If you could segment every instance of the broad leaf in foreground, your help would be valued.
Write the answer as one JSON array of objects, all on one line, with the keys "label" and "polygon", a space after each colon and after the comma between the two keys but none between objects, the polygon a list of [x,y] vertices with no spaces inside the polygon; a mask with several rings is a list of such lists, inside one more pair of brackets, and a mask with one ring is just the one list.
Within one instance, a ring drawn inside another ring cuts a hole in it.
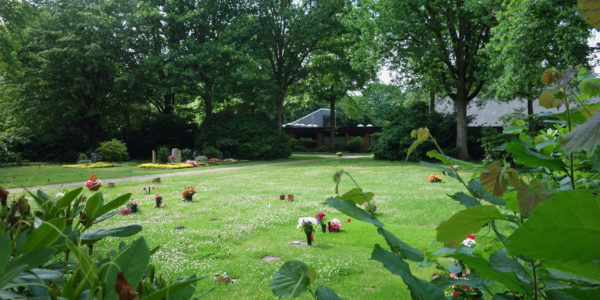
[{"label": "broad leaf in foreground", "polygon": [[530,258],[559,261],[589,262],[600,259],[600,213],[600,197],[594,197],[591,191],[579,190],[559,192],[550,200],[540,203],[527,221],[516,230],[508,239],[507,247],[511,255],[523,255]]},{"label": "broad leaf in foreground", "polygon": [[283,298],[294,298],[299,296],[307,290],[312,281],[314,281],[315,273],[308,265],[300,261],[289,261],[284,263],[280,269],[275,272],[271,281],[270,287],[275,296]]},{"label": "broad leaf in foreground", "polygon": [[442,290],[430,283],[422,279],[415,277],[410,271],[408,264],[398,256],[384,249],[377,244],[376,244],[372,254],[371,258],[382,263],[384,267],[394,274],[401,276],[402,280],[406,284],[410,291],[413,299],[441,300],[446,299]]},{"label": "broad leaf in foreground", "polygon": [[458,212],[449,219],[441,223],[437,228],[437,240],[442,243],[457,244],[461,242],[470,234],[476,233],[485,225],[492,221],[499,219],[505,219],[505,216],[494,206],[487,205],[483,206],[473,206]]},{"label": "broad leaf in foreground", "polygon": [[380,221],[364,210],[356,206],[354,202],[346,200],[333,198],[329,198],[323,203],[333,207],[340,211],[349,216],[372,224],[376,226],[380,227],[384,226]]}]

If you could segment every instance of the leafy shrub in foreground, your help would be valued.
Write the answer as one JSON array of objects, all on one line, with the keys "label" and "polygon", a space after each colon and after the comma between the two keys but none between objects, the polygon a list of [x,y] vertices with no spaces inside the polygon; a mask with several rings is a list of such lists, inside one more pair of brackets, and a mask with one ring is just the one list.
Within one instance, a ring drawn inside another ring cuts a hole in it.
[{"label": "leafy shrub in foreground", "polygon": [[124,161],[129,159],[129,153],[128,155],[126,144],[116,139],[112,139],[111,141],[103,142],[98,149],[98,152],[103,156],[104,160],[109,161]]}]

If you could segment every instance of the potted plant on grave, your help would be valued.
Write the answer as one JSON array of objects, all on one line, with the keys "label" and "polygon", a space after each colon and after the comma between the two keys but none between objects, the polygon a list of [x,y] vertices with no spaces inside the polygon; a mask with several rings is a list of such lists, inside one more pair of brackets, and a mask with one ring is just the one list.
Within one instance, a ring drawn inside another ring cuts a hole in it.
[{"label": "potted plant on grave", "polygon": [[93,173],[89,178],[89,180],[83,185],[86,187],[91,191],[98,191],[101,186],[102,188],[102,181],[98,179],[98,178],[97,174]]},{"label": "potted plant on grave", "polygon": [[176,157],[173,153],[172,155],[169,155],[168,158],[169,164],[174,164],[176,159]]},{"label": "potted plant on grave", "polygon": [[341,226],[341,222],[336,218],[335,218],[330,222],[329,223],[329,231],[332,232],[339,232]]},{"label": "potted plant on grave", "polygon": [[156,204],[155,208],[159,208],[161,207],[162,199],[162,195],[159,194],[155,194],[155,204]]},{"label": "potted plant on grave", "polygon": [[315,215],[315,216],[317,223],[321,225],[322,231],[324,234],[326,231],[326,227],[325,220],[327,219],[325,214],[321,212]]},{"label": "potted plant on grave", "polygon": [[197,193],[197,192],[193,187],[189,187],[189,186],[182,192],[183,200],[183,201],[190,202],[192,202],[192,198],[195,193]]},{"label": "potted plant on grave", "polygon": [[306,235],[307,241],[307,245],[312,245],[312,242],[314,238],[312,233],[314,232],[314,227],[317,223],[316,219],[312,217],[303,217],[298,219],[298,223],[297,227],[298,229],[302,229]]}]

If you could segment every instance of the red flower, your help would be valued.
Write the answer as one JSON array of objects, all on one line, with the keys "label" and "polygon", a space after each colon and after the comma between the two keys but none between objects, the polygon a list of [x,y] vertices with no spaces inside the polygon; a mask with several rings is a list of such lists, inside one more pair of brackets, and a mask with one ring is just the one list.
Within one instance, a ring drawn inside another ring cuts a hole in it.
[{"label": "red flower", "polygon": [[154,185],[152,188],[153,189],[155,189]]},{"label": "red flower", "polygon": [[350,223],[351,221],[352,220],[348,218],[347,221],[347,223]]},{"label": "red flower", "polygon": [[92,174],[89,178],[89,180],[90,180],[94,181],[98,179],[98,177],[96,173]]},{"label": "red flower", "polygon": [[314,239],[314,237],[312,233],[311,235],[311,241],[315,240]]},{"label": "red flower", "polygon": [[452,296],[460,296],[461,294],[461,293],[457,291],[453,291]]},{"label": "red flower", "polygon": [[467,238],[473,239],[477,238],[473,235],[468,235]]}]

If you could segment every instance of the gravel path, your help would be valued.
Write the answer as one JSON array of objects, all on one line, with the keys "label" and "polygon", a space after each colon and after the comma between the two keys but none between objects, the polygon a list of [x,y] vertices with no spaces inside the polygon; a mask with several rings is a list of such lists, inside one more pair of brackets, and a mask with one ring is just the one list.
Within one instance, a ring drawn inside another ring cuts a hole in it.
[{"label": "gravel path", "polygon": [[[252,168],[281,165],[304,163],[324,160],[341,159],[336,157],[334,158],[328,158],[312,159],[293,161],[247,165],[241,165],[233,167],[229,167],[209,169],[193,170],[174,173],[152,174],[109,179],[103,180],[104,185],[111,182],[119,182],[149,179],[160,177],[162,178],[167,177],[191,175],[216,172],[233,171],[241,169]],[[30,187],[26,187],[29,191],[42,190],[65,187],[77,187],[85,185],[85,181],[80,182],[64,183]],[[18,193],[24,191],[24,188],[10,188],[6,189],[11,193]],[[347,156],[341,158],[346,159],[370,157],[371,156],[354,155],[356,156]]]}]

